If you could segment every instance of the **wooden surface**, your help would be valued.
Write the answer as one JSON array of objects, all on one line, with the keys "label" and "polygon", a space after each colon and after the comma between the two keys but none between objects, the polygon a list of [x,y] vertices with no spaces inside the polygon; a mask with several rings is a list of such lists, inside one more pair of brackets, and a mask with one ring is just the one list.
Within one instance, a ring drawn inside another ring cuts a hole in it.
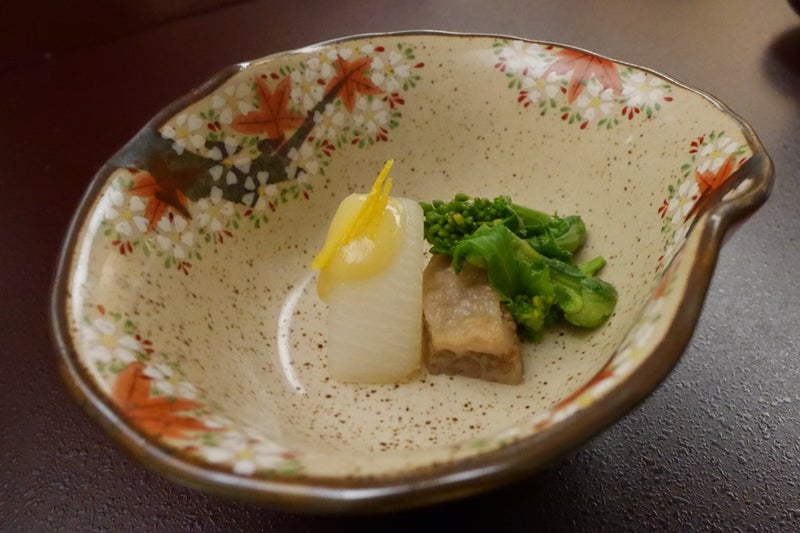
[{"label": "wooden surface", "polygon": [[[202,10],[140,13],[135,25],[121,11],[37,7],[35,3],[4,10],[0,91],[0,206],[0,297],[0,531],[139,531],[343,531],[404,530],[437,524],[469,530],[496,529],[501,519],[508,530],[725,530],[800,531],[800,282],[797,274],[800,240],[800,20],[784,1],[706,0],[702,2],[611,0],[589,4],[583,0],[369,2],[296,0],[292,2],[200,3]],[[68,394],[56,370],[55,352],[47,333],[47,308],[56,256],[75,207],[96,169],[159,109],[229,64],[349,34],[406,29],[432,29],[503,34],[565,43],[659,70],[719,97],[753,125],[775,162],[777,183],[770,201],[730,237],[722,252],[700,323],[681,363],[657,391],[621,422],[533,478],[477,497],[403,513],[363,517],[293,515],[222,500],[173,484],[130,460],[84,414]],[[28,39],[44,26],[52,28],[45,48]],[[70,31],[94,32],[75,40]]]}]

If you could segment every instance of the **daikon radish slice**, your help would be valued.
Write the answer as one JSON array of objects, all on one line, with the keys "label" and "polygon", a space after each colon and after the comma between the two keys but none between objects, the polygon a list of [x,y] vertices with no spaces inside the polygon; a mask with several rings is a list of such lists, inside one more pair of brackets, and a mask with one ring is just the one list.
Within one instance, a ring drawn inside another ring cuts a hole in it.
[{"label": "daikon radish slice", "polygon": [[331,377],[339,382],[358,383],[395,383],[407,380],[422,367],[422,278],[424,247],[423,225],[424,217],[421,207],[413,200],[387,196],[392,183],[388,177],[389,161],[368,195],[354,194],[347,197],[340,205],[329,229],[326,244],[311,266],[320,270],[317,286],[318,294],[328,305],[328,370]]}]

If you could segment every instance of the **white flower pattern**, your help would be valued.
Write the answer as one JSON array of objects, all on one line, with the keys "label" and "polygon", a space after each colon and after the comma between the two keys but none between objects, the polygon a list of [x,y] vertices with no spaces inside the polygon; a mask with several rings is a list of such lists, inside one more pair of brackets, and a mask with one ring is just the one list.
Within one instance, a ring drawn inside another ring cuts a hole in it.
[{"label": "white flower pattern", "polygon": [[287,450],[271,441],[265,439],[256,433],[251,431],[234,429],[225,432],[215,446],[205,446],[201,452],[204,458],[211,463],[217,464],[222,463],[229,463],[234,473],[247,476],[255,474],[259,470],[269,470],[277,467],[286,461],[284,455]]},{"label": "white flower pattern", "polygon": [[156,241],[162,251],[171,253],[175,259],[180,260],[186,259],[195,242],[194,234],[186,219],[181,216],[163,216],[156,225],[159,233],[156,237]]},{"label": "white flower pattern", "polygon": [[211,190],[209,198],[200,199],[196,204],[197,209],[201,212],[195,218],[198,228],[204,228],[213,233],[221,231],[226,225],[227,220],[229,220],[234,213],[234,206],[232,202],[223,199],[223,190],[215,185]]},{"label": "white flower pattern", "polygon": [[245,114],[252,110],[253,106],[250,101],[252,90],[246,83],[239,83],[235,85],[228,85],[221,91],[211,96],[210,106],[217,114],[221,123],[226,125],[231,123],[235,114]]},{"label": "white flower pattern", "polygon": [[729,157],[739,149],[739,145],[731,138],[726,136],[721,136],[710,142],[700,151],[700,156],[705,159],[696,167],[698,172],[703,173],[708,171],[715,172],[720,168]]},{"label": "white flower pattern", "polygon": [[368,97],[361,97],[356,102],[354,116],[354,123],[359,127],[363,127],[370,135],[374,135],[380,128],[386,126],[389,115],[382,100]]},{"label": "white flower pattern", "polygon": [[665,82],[661,79],[654,76],[650,76],[641,71],[637,71],[628,76],[623,87],[623,98],[627,105],[638,108],[654,105],[663,101],[665,95],[664,88]]},{"label": "white flower pattern", "polygon": [[313,135],[318,138],[325,139],[332,142],[337,142],[345,124],[345,114],[340,107],[333,104],[326,104],[324,112],[315,114],[314,120],[316,124]]},{"label": "white flower pattern", "polygon": [[388,60],[384,60],[379,56],[373,59],[371,79],[376,85],[384,87],[387,92],[396,92],[402,87],[403,81],[411,75],[410,66],[403,61],[404,57],[392,50],[389,54]]},{"label": "white flower pattern", "polygon": [[145,204],[142,199],[136,196],[126,196],[123,191],[112,187],[108,194],[108,198],[111,204],[106,207],[104,214],[106,221],[113,223],[115,231],[119,234],[127,238],[131,237],[135,234],[143,234],[147,229],[148,225],[148,221],[144,216]]},{"label": "white flower pattern", "polygon": [[537,43],[529,43],[522,41],[516,40],[508,43],[499,51],[499,56],[503,63],[502,68],[505,72],[522,74],[522,76],[532,79],[540,77],[552,61],[552,59],[543,54],[543,47]]},{"label": "white flower pattern", "polygon": [[143,349],[141,343],[133,336],[120,331],[115,322],[103,316],[92,319],[89,327],[84,328],[83,335],[86,350],[91,360],[98,362],[108,363],[115,359],[124,362],[131,362],[135,360],[137,353]]},{"label": "white flower pattern", "polygon": [[615,96],[611,88],[605,88],[594,78],[577,99],[576,104],[581,110],[582,116],[584,120],[590,122],[600,117],[604,117],[610,115],[613,109]]},{"label": "white flower pattern", "polygon": [[205,137],[200,131],[205,122],[198,115],[194,114],[189,115],[182,113],[177,116],[171,124],[165,125],[162,129],[162,137],[173,140],[173,148],[178,154],[182,154],[185,149],[190,148],[197,150],[204,146],[205,142]]},{"label": "white flower pattern", "polygon": [[320,76],[318,72],[312,68],[308,68],[304,71],[294,70],[291,74],[292,85],[291,96],[296,106],[306,112],[311,111],[324,96],[324,86],[318,83]]}]

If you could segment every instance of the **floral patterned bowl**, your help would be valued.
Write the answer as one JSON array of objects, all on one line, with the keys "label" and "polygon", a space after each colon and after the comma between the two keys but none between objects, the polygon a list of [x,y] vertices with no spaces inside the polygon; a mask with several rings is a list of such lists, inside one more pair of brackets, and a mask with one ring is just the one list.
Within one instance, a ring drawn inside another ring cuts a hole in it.
[{"label": "floral patterned bowl", "polygon": [[[417,505],[476,492],[532,472],[607,427],[653,390],[677,361],[696,324],[725,230],[766,201],[772,181],[772,164],[751,128],[718,101],[656,72],[566,46],[504,37],[417,32],[366,36],[326,43],[234,66],[164,110],[102,168],[93,181],[68,233],[52,300],[53,329],[64,379],[81,404],[127,451],[161,474],[195,488],[283,508],[338,512]],[[621,294],[615,314],[604,326],[587,333],[561,328],[525,348],[526,381],[519,387],[425,374],[407,384],[387,386],[346,385],[329,380],[326,370],[326,307],[316,297],[314,276],[308,267],[339,201],[353,190],[365,190],[388,158],[395,158],[395,194],[424,200],[452,197],[457,191],[482,196],[509,194],[518,202],[556,212],[582,214],[588,226],[587,256],[600,253],[609,260],[603,275]]]}]

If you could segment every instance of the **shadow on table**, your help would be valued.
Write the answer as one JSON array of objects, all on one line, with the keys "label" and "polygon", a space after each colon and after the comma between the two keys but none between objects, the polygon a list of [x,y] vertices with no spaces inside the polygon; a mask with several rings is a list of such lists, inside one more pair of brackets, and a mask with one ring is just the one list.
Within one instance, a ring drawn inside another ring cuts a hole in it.
[{"label": "shadow on table", "polygon": [[769,79],[781,92],[793,97],[800,103],[800,23],[798,26],[782,34],[775,39],[767,50],[764,60],[764,68]]}]

